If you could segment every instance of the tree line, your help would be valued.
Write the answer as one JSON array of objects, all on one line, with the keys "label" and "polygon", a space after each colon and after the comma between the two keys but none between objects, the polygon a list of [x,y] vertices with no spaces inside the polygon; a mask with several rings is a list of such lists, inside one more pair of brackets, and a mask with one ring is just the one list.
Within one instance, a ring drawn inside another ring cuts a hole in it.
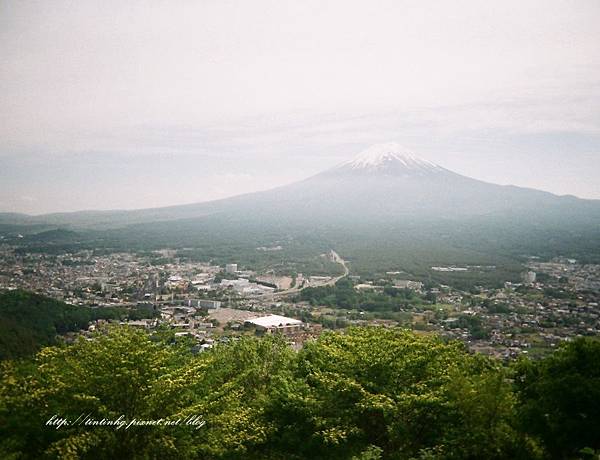
[{"label": "tree line", "polygon": [[19,290],[14,290],[0,293],[0,360],[31,356],[43,346],[57,344],[61,335],[87,328],[90,322],[100,319],[110,320],[137,319],[147,318],[155,313],[140,309],[128,309],[120,307],[110,307],[94,308],[70,305],[63,302],[30,292]]},{"label": "tree line", "polygon": [[[19,459],[333,459],[557,459],[597,458],[600,438],[600,342],[579,338],[560,347],[555,353],[540,361],[521,360],[508,365],[485,356],[470,354],[459,342],[445,342],[435,335],[421,335],[395,328],[365,327],[325,333],[295,353],[281,336],[245,337],[198,354],[192,353],[188,344],[164,340],[160,335],[117,326],[98,331],[91,341],[82,339],[72,345],[45,347],[32,358],[2,361],[0,391],[0,457]],[[75,421],[82,413],[96,420],[169,420],[171,424],[116,429],[112,426],[47,425],[53,416]],[[195,417],[206,423],[200,427],[175,423]]]}]

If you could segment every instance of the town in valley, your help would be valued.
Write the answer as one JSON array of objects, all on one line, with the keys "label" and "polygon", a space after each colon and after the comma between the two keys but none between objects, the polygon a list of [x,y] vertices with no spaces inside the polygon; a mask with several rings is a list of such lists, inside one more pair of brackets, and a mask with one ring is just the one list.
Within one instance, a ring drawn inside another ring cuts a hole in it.
[{"label": "town in valley", "polygon": [[[97,309],[118,308],[125,313],[111,320],[96,320],[84,326],[80,332],[68,332],[65,340],[73,340],[78,336],[91,337],[95,330],[110,322],[153,331],[169,331],[176,340],[187,340],[195,353],[244,335],[283,334],[292,347],[299,350],[305,341],[316,338],[325,330],[364,325],[407,328],[426,334],[437,332],[443,337],[463,341],[471,351],[508,359],[524,355],[539,357],[548,353],[560,343],[581,336],[600,337],[600,265],[579,263],[576,259],[556,257],[546,261],[531,255],[524,264],[520,282],[507,281],[495,288],[475,285],[467,290],[415,277],[401,270],[385,272],[384,276],[355,275],[343,256],[332,250],[320,256],[337,265],[344,271],[327,276],[298,273],[280,274],[272,270],[255,271],[253,267],[240,265],[233,261],[223,265],[191,260],[174,249],[133,252],[118,252],[87,250],[58,254],[30,252],[14,240],[0,243],[0,290],[27,290],[75,305]],[[452,266],[431,266],[431,272],[463,272],[494,269],[494,267]],[[256,251],[279,250],[274,248],[258,247]]]}]

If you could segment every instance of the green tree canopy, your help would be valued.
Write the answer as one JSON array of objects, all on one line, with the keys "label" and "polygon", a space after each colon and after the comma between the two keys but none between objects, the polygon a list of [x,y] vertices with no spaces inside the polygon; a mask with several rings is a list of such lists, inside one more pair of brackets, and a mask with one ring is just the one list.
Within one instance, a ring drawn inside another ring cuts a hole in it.
[{"label": "green tree canopy", "polygon": [[[282,337],[246,337],[195,355],[187,342],[175,342],[163,332],[154,335],[126,327],[112,327],[99,331],[91,340],[81,339],[73,345],[43,348],[34,359],[1,362],[0,405],[0,458],[17,459],[59,458],[64,459],[334,459],[497,459],[578,458],[582,448],[598,449],[599,343],[580,339],[541,362],[525,361],[512,368],[490,358],[469,354],[461,343],[442,341],[437,335],[421,335],[395,328],[350,328],[342,333],[327,332],[295,353]],[[67,426],[57,429],[45,423],[54,415],[74,420],[83,413],[97,419],[185,420],[197,415],[207,424],[199,429],[186,425],[133,427],[127,430],[106,426]]]},{"label": "green tree canopy", "polygon": [[525,360],[517,365],[518,372],[516,380],[517,393],[520,401],[519,414],[523,430],[540,438],[553,458],[579,458],[579,451],[584,448],[600,450],[600,342],[581,338],[562,345],[556,352],[543,360],[536,362]]}]

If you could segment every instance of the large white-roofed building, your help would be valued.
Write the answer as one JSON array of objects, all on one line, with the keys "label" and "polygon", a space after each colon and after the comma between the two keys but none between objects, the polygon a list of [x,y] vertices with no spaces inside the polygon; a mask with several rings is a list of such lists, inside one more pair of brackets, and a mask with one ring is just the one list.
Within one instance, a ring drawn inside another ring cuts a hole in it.
[{"label": "large white-roofed building", "polygon": [[299,320],[278,315],[268,315],[260,317],[252,318],[245,321],[245,324],[253,326],[260,330],[270,333],[277,332],[288,333],[297,331],[303,328],[304,324],[303,322]]}]

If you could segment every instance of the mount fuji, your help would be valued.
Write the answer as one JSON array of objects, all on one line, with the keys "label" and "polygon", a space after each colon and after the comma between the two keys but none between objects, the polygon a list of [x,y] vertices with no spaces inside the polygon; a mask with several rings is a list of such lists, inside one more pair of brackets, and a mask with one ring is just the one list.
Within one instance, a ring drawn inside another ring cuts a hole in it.
[{"label": "mount fuji", "polygon": [[429,161],[417,157],[397,144],[393,143],[387,143],[385,144],[376,144],[365,150],[352,159],[339,165],[335,170],[365,172],[376,174],[383,174],[387,175],[392,174],[400,175],[421,174],[446,171],[443,168]]},{"label": "mount fuji", "polygon": [[579,216],[585,218],[593,216],[600,217],[600,200],[583,200],[570,196],[559,196],[546,192],[514,186],[504,186],[485,182],[461,175],[409,153],[396,144],[376,144],[365,150],[352,159],[303,181],[260,194],[244,197],[243,201],[258,199],[265,200],[272,209],[276,209],[279,215],[286,215],[291,208],[297,218],[307,218],[327,222],[340,218],[345,221],[366,220],[373,222],[399,222],[418,219],[462,219],[466,217],[505,216],[520,216],[529,220],[562,218]]},{"label": "mount fuji", "polygon": [[[0,234],[9,224],[54,230],[50,237],[72,239],[71,234],[56,232],[57,228],[73,230],[80,235],[92,233],[97,240],[109,246],[117,240],[125,249],[151,240],[154,247],[232,247],[255,247],[290,238],[297,242],[309,239],[320,242],[325,247],[335,247],[343,256],[373,258],[377,252],[378,265],[386,257],[396,260],[416,247],[427,246],[426,254],[454,254],[453,262],[459,260],[459,255],[472,254],[471,262],[482,261],[473,254],[563,254],[600,261],[600,201],[579,199],[521,187],[492,184],[458,174],[414,155],[395,144],[375,144],[352,159],[304,180],[273,189],[209,202],[161,208],[124,211],[94,211],[31,216],[0,213]],[[438,257],[430,260],[439,263]]]},{"label": "mount fuji", "polygon": [[416,156],[394,143],[372,145],[353,158],[330,169],[301,181],[266,191],[251,193],[209,202],[160,208],[120,211],[86,211],[32,216],[13,214],[0,215],[0,223],[30,223],[60,225],[71,227],[116,228],[131,224],[186,219],[206,219],[229,216],[233,219],[279,221],[306,223],[331,224],[341,219],[346,223],[353,221],[391,222],[427,218],[427,220],[509,216],[535,221],[574,219],[573,223],[582,220],[600,222],[600,201],[579,199],[572,196],[559,196],[546,192],[521,187],[492,184],[461,175]]}]

